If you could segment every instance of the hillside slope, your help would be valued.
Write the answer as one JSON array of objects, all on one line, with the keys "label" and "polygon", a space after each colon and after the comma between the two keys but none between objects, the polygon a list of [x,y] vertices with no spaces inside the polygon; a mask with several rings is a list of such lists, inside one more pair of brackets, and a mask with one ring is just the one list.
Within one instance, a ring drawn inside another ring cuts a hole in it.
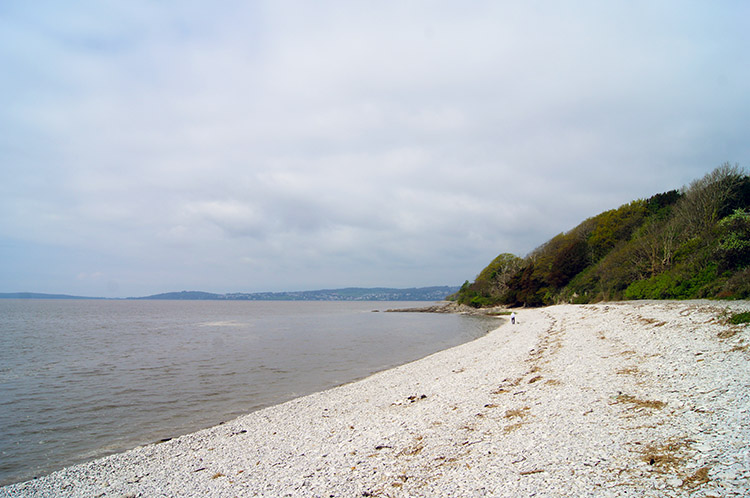
[{"label": "hillside slope", "polygon": [[588,219],[569,231],[558,234],[524,258],[502,253],[481,272],[473,283],[467,281],[452,298],[461,303],[479,307],[501,304],[512,306],[539,306],[563,302],[586,303],[604,300],[717,298],[742,299],[750,297],[750,176],[738,166],[725,163],[704,177],[679,190],[674,190],[631,202]]}]

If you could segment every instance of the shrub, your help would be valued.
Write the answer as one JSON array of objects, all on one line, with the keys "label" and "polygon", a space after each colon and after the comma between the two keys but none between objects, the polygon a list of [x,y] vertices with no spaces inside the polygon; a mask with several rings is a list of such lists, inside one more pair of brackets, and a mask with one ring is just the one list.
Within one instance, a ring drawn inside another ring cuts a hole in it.
[{"label": "shrub", "polygon": [[717,297],[724,299],[745,299],[750,298],[750,267],[736,273],[727,279],[720,291],[717,293]]},{"label": "shrub", "polygon": [[711,263],[694,273],[688,273],[684,276],[675,271],[666,273],[643,280],[636,281],[629,285],[625,292],[625,298],[634,300],[647,299],[687,299],[701,297],[707,297],[712,295],[712,286],[718,276],[716,263]]}]

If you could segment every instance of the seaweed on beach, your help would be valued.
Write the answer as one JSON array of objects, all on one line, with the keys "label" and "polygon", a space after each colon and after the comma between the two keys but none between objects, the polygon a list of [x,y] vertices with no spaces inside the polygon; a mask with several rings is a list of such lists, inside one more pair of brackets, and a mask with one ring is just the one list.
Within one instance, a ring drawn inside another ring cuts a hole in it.
[{"label": "seaweed on beach", "polygon": [[672,440],[665,443],[657,444],[648,444],[642,451],[641,459],[656,469],[662,471],[671,471],[676,469],[684,463],[685,459],[681,454],[682,450],[688,445],[684,440]]},{"label": "seaweed on beach", "polygon": [[639,451],[641,460],[645,462],[655,471],[662,474],[674,474],[682,480],[681,486],[692,488],[705,484],[710,481],[709,473],[710,467],[706,466],[693,470],[689,470],[685,469],[688,459],[687,451],[693,441],[689,439],[679,438],[673,438],[664,442],[647,444]]},{"label": "seaweed on beach", "polygon": [[504,427],[503,430],[505,434],[508,434],[520,428],[524,425],[523,422],[519,422]]},{"label": "seaweed on beach", "polygon": [[655,400],[645,400],[639,399],[634,396],[620,393],[616,398],[615,403],[625,403],[631,405],[631,409],[645,408],[650,409],[661,409],[665,407],[666,403],[661,401]]},{"label": "seaweed on beach", "polygon": [[521,418],[525,417],[530,409],[527,405],[525,407],[518,409],[514,409],[506,410],[505,414],[505,418]]}]

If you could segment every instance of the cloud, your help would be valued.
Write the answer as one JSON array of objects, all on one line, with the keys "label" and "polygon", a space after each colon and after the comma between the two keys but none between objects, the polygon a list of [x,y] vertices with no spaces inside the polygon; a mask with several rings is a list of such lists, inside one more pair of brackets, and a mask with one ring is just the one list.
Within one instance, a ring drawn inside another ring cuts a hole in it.
[{"label": "cloud", "polygon": [[[543,1],[524,4],[481,2],[458,6],[448,2],[384,2],[371,6],[348,2],[183,2],[137,2],[82,3],[64,8],[55,2],[3,5],[0,17],[0,60],[7,76],[0,81],[1,128],[9,131],[0,138],[0,240],[14,247],[7,264],[27,269],[46,256],[45,277],[14,269],[3,282],[9,292],[35,284],[53,292],[105,293],[104,280],[116,281],[118,291],[131,295],[187,288],[221,291],[277,290],[346,285],[425,285],[455,283],[471,278],[499,252],[525,253],[587,217],[639,197],[682,186],[727,160],[743,163],[747,156],[748,102],[747,7],[737,4],[705,5],[699,2],[587,2],[571,5]],[[78,280],[77,275],[97,272],[107,278]]]}]

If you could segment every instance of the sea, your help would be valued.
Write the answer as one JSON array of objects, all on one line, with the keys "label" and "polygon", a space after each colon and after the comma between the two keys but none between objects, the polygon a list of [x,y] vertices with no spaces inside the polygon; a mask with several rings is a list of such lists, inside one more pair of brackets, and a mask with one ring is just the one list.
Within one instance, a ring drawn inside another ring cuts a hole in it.
[{"label": "sea", "polygon": [[386,309],[416,307],[435,303],[401,302],[84,300],[0,299],[0,486],[30,479],[65,467],[222,423],[241,415],[311,393],[328,389],[478,338],[499,325],[494,318],[430,313],[385,313]]}]

